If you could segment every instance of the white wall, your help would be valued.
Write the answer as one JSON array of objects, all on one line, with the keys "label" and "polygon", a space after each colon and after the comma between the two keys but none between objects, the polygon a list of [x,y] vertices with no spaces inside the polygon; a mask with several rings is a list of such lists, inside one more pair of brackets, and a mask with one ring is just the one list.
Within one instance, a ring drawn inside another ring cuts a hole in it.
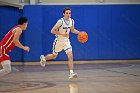
[{"label": "white wall", "polygon": [[[1,1],[6,2],[17,3],[21,3],[21,0],[0,0]],[[22,0],[26,3],[29,3],[29,0]]]},{"label": "white wall", "polygon": [[44,3],[96,3],[102,1],[106,2],[104,3],[109,2],[119,3],[124,2],[140,2],[140,0],[40,0]]},{"label": "white wall", "polygon": [[140,2],[140,0],[104,0],[107,2]]},{"label": "white wall", "polygon": [[[130,2],[131,3],[132,2],[137,3],[135,2],[140,2],[140,0],[33,0],[37,3],[39,1],[41,1],[43,3],[59,3],[57,4],[62,3],[69,3],[67,4],[72,3],[98,3],[100,1],[104,1],[106,3],[107,2],[111,3],[109,2],[119,3],[126,2]],[[17,3],[21,3],[21,0],[0,0],[1,1],[6,2]],[[25,4],[26,3],[30,3],[30,0],[23,0]]]}]

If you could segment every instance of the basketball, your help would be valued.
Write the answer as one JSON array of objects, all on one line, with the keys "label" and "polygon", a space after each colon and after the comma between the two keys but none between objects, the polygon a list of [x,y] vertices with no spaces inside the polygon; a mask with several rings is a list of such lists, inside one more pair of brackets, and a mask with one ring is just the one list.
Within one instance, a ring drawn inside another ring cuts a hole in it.
[{"label": "basketball", "polygon": [[77,38],[79,42],[83,43],[87,42],[88,38],[88,34],[86,32],[82,31],[83,32],[79,32]]}]

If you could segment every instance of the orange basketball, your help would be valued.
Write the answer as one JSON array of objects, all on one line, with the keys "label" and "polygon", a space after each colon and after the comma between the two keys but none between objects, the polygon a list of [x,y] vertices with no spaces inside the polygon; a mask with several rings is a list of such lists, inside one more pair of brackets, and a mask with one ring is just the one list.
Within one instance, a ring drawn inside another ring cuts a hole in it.
[{"label": "orange basketball", "polygon": [[83,43],[87,42],[88,38],[88,34],[85,32],[83,31],[78,33],[78,37],[77,38],[79,42]]}]

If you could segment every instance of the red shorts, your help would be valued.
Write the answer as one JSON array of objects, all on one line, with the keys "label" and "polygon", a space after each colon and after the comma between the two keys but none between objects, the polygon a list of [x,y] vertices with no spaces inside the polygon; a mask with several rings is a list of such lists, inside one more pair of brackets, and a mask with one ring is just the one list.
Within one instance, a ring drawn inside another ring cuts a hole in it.
[{"label": "red shorts", "polygon": [[10,51],[5,48],[1,46],[3,45],[0,45],[0,62],[4,61],[5,60],[10,60],[10,55],[9,57],[8,53]]}]

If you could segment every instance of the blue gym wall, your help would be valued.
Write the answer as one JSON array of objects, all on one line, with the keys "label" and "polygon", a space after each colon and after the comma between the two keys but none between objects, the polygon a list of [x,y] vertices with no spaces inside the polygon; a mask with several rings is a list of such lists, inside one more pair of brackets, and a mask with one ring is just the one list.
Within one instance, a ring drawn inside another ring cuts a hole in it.
[{"label": "blue gym wall", "polygon": [[[8,9],[4,7],[0,7],[0,31],[1,33],[5,33],[11,26],[15,25],[16,21],[15,19],[16,19],[23,14],[24,15],[28,17],[29,21],[27,31],[25,31],[23,35],[22,40],[25,45],[29,45],[31,49],[29,53],[21,51],[20,49],[14,50],[13,53],[17,52],[21,55],[12,55],[12,61],[39,61],[39,56],[42,54],[47,54],[52,52],[52,46],[54,38],[55,38],[53,34],[50,33],[50,31],[53,26],[57,21],[59,18],[63,17],[62,12],[63,8],[66,7],[71,7],[72,11],[72,17],[75,21],[75,28],[81,31],[86,31],[89,36],[89,41],[83,44],[77,41],[77,35],[76,35],[72,33],[70,34],[70,38],[73,49],[74,56],[74,60],[93,60],[116,59],[140,59],[140,6],[139,4],[127,5],[129,4],[124,5],[120,4],[122,5],[67,5],[69,6],[63,5],[41,5],[35,6],[37,5],[30,6],[32,5],[26,5],[23,10],[23,11],[8,7]],[[67,60],[67,56],[63,50],[58,56],[56,60]],[[13,19],[7,21],[9,17]],[[3,22],[3,20],[5,22],[5,26]],[[5,11],[3,12],[1,14],[1,11]],[[13,13],[13,15],[10,14]],[[5,19],[2,18],[5,17]],[[1,34],[0,37],[1,39]]]}]

